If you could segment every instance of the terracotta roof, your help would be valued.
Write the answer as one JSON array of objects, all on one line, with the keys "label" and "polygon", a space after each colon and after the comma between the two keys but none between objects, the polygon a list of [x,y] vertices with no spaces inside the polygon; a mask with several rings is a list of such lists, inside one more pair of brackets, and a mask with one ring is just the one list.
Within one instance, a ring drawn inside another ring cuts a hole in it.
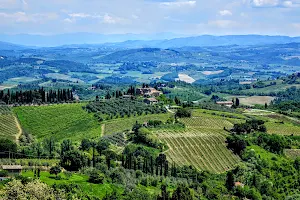
[{"label": "terracotta roof", "polygon": [[22,170],[22,166],[20,165],[2,165],[1,169],[2,168],[4,170],[18,170],[16,169]]},{"label": "terracotta roof", "polygon": [[241,182],[235,182],[234,186],[235,184],[235,187],[241,186],[239,187],[244,187],[244,183],[243,185]]}]

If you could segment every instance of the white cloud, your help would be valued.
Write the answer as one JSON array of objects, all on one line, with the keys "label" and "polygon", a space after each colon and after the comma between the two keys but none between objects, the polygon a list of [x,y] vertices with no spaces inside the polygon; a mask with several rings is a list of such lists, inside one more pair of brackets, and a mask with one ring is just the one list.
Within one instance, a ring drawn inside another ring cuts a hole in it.
[{"label": "white cloud", "polygon": [[285,7],[287,8],[298,7],[300,6],[298,1],[294,0],[251,0],[251,5],[254,7]]},{"label": "white cloud", "polygon": [[222,28],[228,28],[237,27],[239,24],[237,22],[230,20],[216,20],[214,21],[210,21],[209,20],[208,25],[211,26]]},{"label": "white cloud", "polygon": [[44,22],[47,20],[54,20],[58,18],[57,14],[55,13],[41,13],[29,14],[25,12],[21,12],[21,11],[19,12],[11,13],[7,13],[1,12],[0,15],[1,18],[5,18],[8,23],[11,22],[23,23],[32,22],[36,23],[37,22]]},{"label": "white cloud", "polygon": [[176,8],[185,7],[187,6],[192,7],[196,6],[196,1],[177,1],[175,2],[164,2],[160,3],[161,6],[166,7]]},{"label": "white cloud", "polygon": [[67,23],[74,23],[76,21],[73,19],[67,18],[66,17],[63,21]]},{"label": "white cloud", "polygon": [[129,21],[126,19],[118,17],[112,16],[108,14],[105,14],[103,17],[103,23],[108,24],[127,24]]},{"label": "white cloud", "polygon": [[251,2],[253,6],[258,7],[271,7],[278,6],[279,4],[279,0],[252,0],[252,2]]},{"label": "white cloud", "polygon": [[219,14],[222,16],[231,16],[232,14],[232,12],[228,10],[222,10],[218,12],[220,13]]},{"label": "white cloud", "polygon": [[83,13],[71,13],[67,15],[71,16],[69,17],[76,18],[103,18],[101,17],[103,16],[99,15],[94,14],[94,15]]}]

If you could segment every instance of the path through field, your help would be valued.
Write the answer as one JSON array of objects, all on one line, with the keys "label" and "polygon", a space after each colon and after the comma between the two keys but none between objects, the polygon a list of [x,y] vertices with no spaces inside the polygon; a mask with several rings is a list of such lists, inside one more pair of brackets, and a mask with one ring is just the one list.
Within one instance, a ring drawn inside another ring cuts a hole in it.
[{"label": "path through field", "polygon": [[16,136],[16,140],[18,144],[19,142],[19,140],[22,134],[22,129],[20,124],[19,121],[15,115],[14,117],[14,118],[16,125],[17,129],[18,127],[18,132]]},{"label": "path through field", "polygon": [[105,135],[105,124],[102,124],[101,127],[101,134],[102,136]]}]

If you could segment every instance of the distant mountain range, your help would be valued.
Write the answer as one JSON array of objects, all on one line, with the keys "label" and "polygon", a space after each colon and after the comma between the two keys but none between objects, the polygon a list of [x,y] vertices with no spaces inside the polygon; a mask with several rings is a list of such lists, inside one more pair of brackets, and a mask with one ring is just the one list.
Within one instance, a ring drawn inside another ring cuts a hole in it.
[{"label": "distant mountain range", "polygon": [[[215,46],[219,46],[238,45],[243,46],[256,45],[277,44],[300,43],[300,37],[278,36],[252,35],[236,35],[218,36],[206,35],[191,37],[182,37],[174,38],[176,36],[168,33],[164,33],[156,35],[136,35],[132,34],[118,35],[106,35],[86,33],[78,33],[74,34],[67,34],[50,36],[34,35],[6,35],[0,34],[0,40],[5,43],[0,43],[0,49],[12,47],[12,49],[17,48],[17,45],[9,44],[10,43],[31,46],[44,47],[55,46],[78,47],[85,47],[94,46],[122,48],[177,48],[189,46],[192,47]],[[173,38],[175,39],[167,39],[169,38]],[[163,39],[156,39],[161,38]]]}]

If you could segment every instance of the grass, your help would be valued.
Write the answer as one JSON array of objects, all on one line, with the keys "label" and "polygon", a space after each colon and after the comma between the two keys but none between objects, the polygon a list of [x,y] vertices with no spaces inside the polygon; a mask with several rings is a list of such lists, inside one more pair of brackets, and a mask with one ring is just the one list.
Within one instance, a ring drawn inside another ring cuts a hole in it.
[{"label": "grass", "polygon": [[260,156],[260,158],[267,160],[269,164],[279,163],[283,163],[288,162],[286,158],[283,156],[281,156],[277,154],[272,153],[266,150],[259,146],[255,145],[253,145],[245,147],[249,150],[251,150],[255,151],[256,154]]},{"label": "grass", "polygon": [[232,118],[229,118],[217,116],[207,113],[203,113],[203,110],[194,110],[192,118],[184,118],[179,120],[186,124],[186,130],[160,130],[155,132],[157,136],[160,140],[168,145],[168,149],[166,152],[169,161],[181,166],[186,165],[191,165],[200,170],[204,170],[216,173],[220,173],[232,169],[240,160],[238,156],[234,155],[231,151],[227,149],[225,141],[228,134],[224,129],[224,127],[229,129],[233,126]]},{"label": "grass", "polygon": [[101,136],[101,126],[97,121],[92,114],[87,113],[87,112],[81,108],[87,104],[81,103],[77,104],[66,104],[43,106],[28,106],[17,107],[13,109],[20,121],[22,126],[25,130],[29,132],[39,140],[52,136],[56,138],[59,142],[65,139],[71,139],[74,141],[79,141],[84,138],[97,138]]},{"label": "grass", "polygon": [[160,120],[165,122],[170,116],[170,114],[166,113],[168,114],[151,114],[142,116],[126,118],[122,118],[108,121],[104,123],[105,125],[104,131],[104,135],[112,134],[115,133],[122,132],[126,130],[131,130],[133,126],[136,122],[137,120],[139,123],[143,123],[146,122],[150,120]]},{"label": "grass", "polygon": [[11,111],[9,107],[5,106],[0,106],[0,137],[2,138],[6,138],[14,141],[17,139],[16,137],[19,132],[19,130],[17,126],[18,121],[17,123],[15,116]]},{"label": "grass", "polygon": [[[115,190],[120,193],[122,193],[123,189],[114,185],[106,183],[102,184],[93,184],[88,182],[88,176],[80,174],[77,174],[73,173],[71,177],[69,179],[63,174],[65,173],[60,173],[59,175],[61,178],[61,180],[56,180],[54,175],[50,175],[50,173],[48,172],[41,172],[41,175],[40,180],[45,183],[49,185],[58,184],[74,184],[78,185],[80,189],[83,194],[91,195],[95,197],[100,197],[101,200],[106,194],[106,193],[110,193],[114,190]],[[22,173],[23,176],[33,178],[35,174],[31,171],[27,171]]]}]

